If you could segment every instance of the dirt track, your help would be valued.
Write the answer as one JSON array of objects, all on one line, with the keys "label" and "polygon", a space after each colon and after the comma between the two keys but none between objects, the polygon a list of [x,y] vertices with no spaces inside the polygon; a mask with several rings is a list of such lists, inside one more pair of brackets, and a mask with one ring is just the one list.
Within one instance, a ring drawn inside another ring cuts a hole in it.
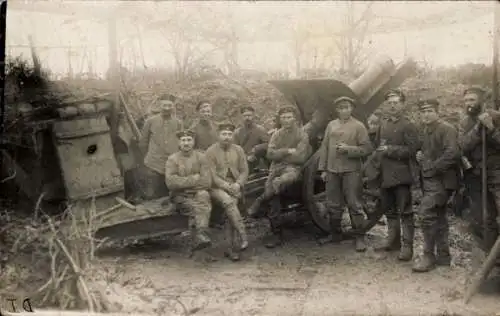
[{"label": "dirt track", "polygon": [[[428,274],[415,274],[410,271],[411,263],[399,263],[393,254],[378,253],[370,249],[363,254],[353,252],[351,240],[335,245],[318,246],[312,237],[302,233],[288,231],[287,236],[289,241],[282,249],[270,250],[260,246],[257,236],[241,262],[233,263],[223,258],[221,248],[189,259],[179,242],[173,241],[166,247],[152,251],[143,250],[137,253],[125,252],[102,258],[102,271],[119,270],[115,280],[107,279],[107,292],[111,301],[123,312],[142,312],[161,315],[286,315],[495,315],[500,311],[499,294],[477,294],[469,305],[463,305],[462,300],[467,277],[473,263],[471,254],[453,248],[454,260],[452,268],[440,268]],[[380,244],[385,227],[378,226],[369,234],[370,245]],[[252,236],[262,235],[263,227],[252,228]],[[215,256],[216,261],[206,261]],[[451,235],[461,234],[455,231]]]}]

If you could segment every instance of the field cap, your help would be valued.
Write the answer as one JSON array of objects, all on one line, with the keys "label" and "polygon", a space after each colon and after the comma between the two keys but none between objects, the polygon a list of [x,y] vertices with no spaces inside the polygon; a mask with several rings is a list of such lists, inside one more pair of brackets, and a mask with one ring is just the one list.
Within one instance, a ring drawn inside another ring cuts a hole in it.
[{"label": "field cap", "polygon": [[194,138],[195,134],[193,131],[189,130],[181,130],[176,133],[177,138],[179,139],[183,137],[190,137]]},{"label": "field cap", "polygon": [[426,109],[429,108],[433,108],[436,110],[438,110],[439,106],[439,104],[438,100],[434,98],[432,98],[428,99],[420,100],[418,105],[420,110]]}]

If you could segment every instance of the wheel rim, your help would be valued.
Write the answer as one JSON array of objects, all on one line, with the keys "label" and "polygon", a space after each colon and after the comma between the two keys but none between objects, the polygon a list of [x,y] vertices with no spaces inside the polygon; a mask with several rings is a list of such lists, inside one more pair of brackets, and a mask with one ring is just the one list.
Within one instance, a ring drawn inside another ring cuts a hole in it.
[{"label": "wheel rim", "polygon": [[[326,195],[323,188],[318,188],[318,175],[319,150],[308,161],[304,170],[304,177],[303,192],[305,203],[315,225],[324,232],[330,232],[330,228],[328,212],[325,204],[326,200]],[[383,212],[379,206],[373,212],[367,213],[368,216],[361,229],[357,230],[353,229],[349,224],[345,229],[344,234],[349,235],[361,234],[365,233],[375,226],[380,220],[383,214]]]}]

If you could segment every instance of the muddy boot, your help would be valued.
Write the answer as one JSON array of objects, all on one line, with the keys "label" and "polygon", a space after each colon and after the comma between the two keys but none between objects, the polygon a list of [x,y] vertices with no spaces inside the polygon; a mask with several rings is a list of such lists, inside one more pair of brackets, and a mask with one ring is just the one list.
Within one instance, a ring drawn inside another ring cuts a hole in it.
[{"label": "muddy boot", "polygon": [[207,234],[206,229],[198,229],[196,233],[193,237],[194,237],[193,248],[192,250],[195,251],[203,249],[211,246],[211,241]]},{"label": "muddy boot", "polygon": [[412,269],[415,272],[420,272],[418,273],[427,272],[433,270],[435,267],[436,262],[434,253],[435,243],[435,233],[436,231],[434,227],[422,227],[423,231],[424,242],[423,249],[423,255],[417,258],[414,262]]},{"label": "muddy boot", "polygon": [[402,235],[403,243],[397,260],[404,261],[411,261],[413,257],[413,252],[414,234],[415,230],[414,225],[414,220],[413,216],[402,217]]},{"label": "muddy boot", "polygon": [[337,243],[342,241],[342,236],[341,219],[335,218],[334,219],[334,215],[330,215],[330,234],[318,240],[318,244],[323,245],[329,243]]},{"label": "muddy boot", "polygon": [[238,233],[241,243],[239,246],[239,250],[244,250],[249,247],[248,246],[248,239],[245,225],[242,218],[239,210],[236,204],[230,204],[226,206],[228,218],[229,218],[230,224],[236,231]]},{"label": "muddy boot", "polygon": [[451,258],[448,237],[448,231],[449,230],[445,229],[444,230],[440,230],[436,237],[436,265],[441,266],[450,266],[451,264]]},{"label": "muddy boot", "polygon": [[387,217],[387,236],[382,247],[379,249],[386,251],[396,251],[400,250],[401,244],[401,233],[400,222],[399,218]]},{"label": "muddy boot", "polygon": [[[356,252],[365,252],[367,248],[365,238],[365,234],[360,232],[356,233],[354,242],[355,244],[355,248]],[[351,216],[351,219],[355,230],[362,229],[364,222],[364,217],[361,215],[357,215],[355,216]]]}]

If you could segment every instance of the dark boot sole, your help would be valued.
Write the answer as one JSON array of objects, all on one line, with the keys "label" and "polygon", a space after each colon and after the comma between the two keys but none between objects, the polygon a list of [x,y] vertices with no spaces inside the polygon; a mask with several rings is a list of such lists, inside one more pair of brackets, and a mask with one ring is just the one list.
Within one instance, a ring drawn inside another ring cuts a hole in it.
[{"label": "dark boot sole", "polygon": [[208,248],[213,244],[210,242],[201,242],[203,243],[199,243],[191,249],[193,250],[191,251],[197,251]]}]

